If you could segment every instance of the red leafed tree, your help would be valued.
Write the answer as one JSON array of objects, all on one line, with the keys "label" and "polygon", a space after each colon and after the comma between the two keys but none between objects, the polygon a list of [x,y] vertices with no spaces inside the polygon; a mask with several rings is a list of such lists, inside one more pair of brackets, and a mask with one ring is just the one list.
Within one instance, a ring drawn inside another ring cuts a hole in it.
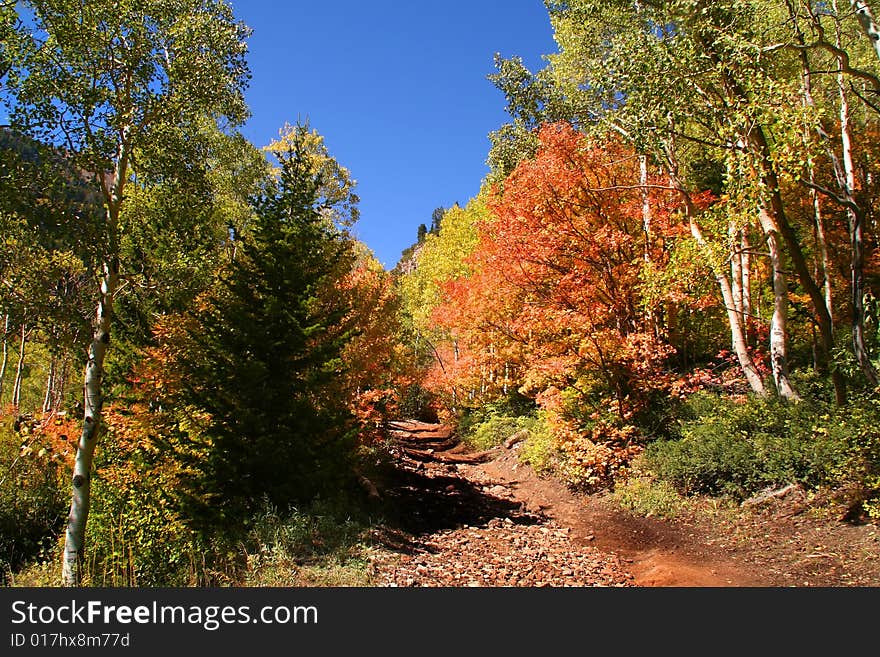
[{"label": "red leafed tree", "polygon": [[447,282],[443,302],[433,315],[454,337],[457,363],[466,363],[467,371],[447,366],[447,378],[456,379],[460,388],[474,390],[475,377],[497,386],[499,371],[504,370],[504,385],[515,384],[536,395],[550,388],[570,390],[584,401],[605,405],[625,419],[642,404],[650,390],[665,380],[658,374],[671,349],[664,343],[658,320],[641,295],[645,262],[656,266],[665,260],[664,240],[680,230],[670,218],[675,197],[650,180],[648,186],[641,184],[638,154],[614,140],[596,144],[567,124],[548,124],[539,131],[540,147],[534,159],[522,162],[490,197],[491,217],[480,226],[480,242],[472,258],[472,276]]}]

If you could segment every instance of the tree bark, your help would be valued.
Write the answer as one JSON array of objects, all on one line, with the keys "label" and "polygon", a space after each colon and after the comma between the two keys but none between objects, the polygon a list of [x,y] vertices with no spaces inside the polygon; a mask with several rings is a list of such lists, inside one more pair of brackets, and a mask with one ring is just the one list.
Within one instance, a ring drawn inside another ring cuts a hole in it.
[{"label": "tree bark", "polygon": [[96,312],[95,328],[89,349],[84,382],[84,414],[83,427],[78,443],[72,481],[72,498],[66,531],[63,558],[62,581],[65,586],[78,586],[81,582],[86,527],[90,505],[91,469],[100,426],[103,403],[102,381],[104,360],[109,342],[114,296],[118,282],[118,267],[113,263],[104,264],[104,272],[101,283],[101,293]]},{"label": "tree bark", "polygon": [[42,412],[44,415],[49,413],[53,408],[53,392],[55,387],[55,383],[57,363],[57,359],[54,355],[51,356],[44,397],[42,408]]},{"label": "tree bark", "polygon": [[874,18],[872,11],[868,5],[860,0],[850,0],[851,6],[856,15],[863,30],[873,45],[876,55],[880,60],[880,28]]},{"label": "tree bark", "polygon": [[[820,197],[816,189],[815,167],[812,157],[808,156],[806,164],[810,189],[810,196],[813,210],[817,244],[821,255],[821,269],[826,306],[833,325],[833,299],[830,275],[831,270]],[[804,107],[815,108],[815,102],[812,92],[812,74],[807,49],[803,47],[799,52],[801,63],[802,97]],[[797,17],[795,8],[788,2],[790,17],[795,25],[798,41],[803,46],[807,44],[801,31],[797,27]],[[809,131],[805,128],[804,140],[807,145],[810,140]],[[820,131],[820,137],[825,136],[824,131]]]},{"label": "tree bark", "polygon": [[[851,300],[852,308],[851,327],[853,352],[866,379],[875,387],[880,383],[877,371],[871,362],[864,338],[865,309],[864,302],[864,247],[863,228],[865,221],[864,212],[860,204],[852,203],[847,205],[847,214],[850,234],[851,258]],[[853,200],[855,189],[855,169],[853,163],[849,105],[847,97],[844,74],[840,71],[837,76],[837,82],[839,98],[842,160],[843,170],[843,190],[846,197]],[[878,34],[869,10],[867,16],[873,31],[866,30],[876,47],[880,47],[877,40]],[[853,6],[862,5],[866,7],[865,3],[853,2]],[[839,26],[837,40],[840,44]],[[861,23],[863,14],[859,14]]]},{"label": "tree bark", "polygon": [[69,357],[66,354],[62,361],[61,370],[56,377],[53,392],[53,409],[57,409],[61,408],[64,401],[64,395],[70,367]]},{"label": "tree bark", "polygon": [[[752,391],[763,397],[768,395],[759,372],[748,350],[743,324],[737,311],[732,287],[725,267],[717,266],[713,262],[712,269],[721,290],[731,332],[731,342],[741,368]],[[698,245],[708,254],[710,250],[701,228],[696,219],[696,210],[689,194],[677,173],[677,162],[674,154],[668,146],[666,154],[671,186],[679,192],[683,199],[691,233]]]},{"label": "tree bark", "polygon": [[[833,305],[833,293],[830,275],[832,270],[828,252],[824,221],[821,210],[821,202],[815,187],[815,168],[812,159],[807,159],[808,181],[814,213],[816,236],[821,255],[824,301],[828,324],[827,333],[820,328],[821,345],[816,344],[816,367],[819,372],[825,374],[830,370],[836,404],[840,406],[845,405],[847,398],[845,380],[842,374],[833,364],[831,354],[834,342]],[[814,109],[815,103],[812,92],[812,72],[807,49],[803,47],[799,50],[802,80],[802,94],[804,105]],[[839,163],[830,144],[830,137],[819,122],[816,127],[817,134],[826,145],[838,182],[842,180]],[[789,14],[798,42],[801,46],[806,46],[806,40],[798,25],[797,11],[791,0],[787,0]],[[814,306],[819,301],[813,297]],[[809,141],[808,133],[804,141]],[[821,314],[817,309],[817,316]]]},{"label": "tree bark", "polygon": [[[716,269],[715,276],[721,290],[731,332],[731,342],[741,368],[752,390],[760,396],[766,396],[767,392],[753,359],[749,353],[743,324],[739,313],[736,308],[733,291],[728,276],[720,269]],[[708,253],[709,249],[700,227],[693,216],[689,214],[689,226],[692,235],[699,245]]]},{"label": "tree bark", "polygon": [[790,380],[787,356],[787,346],[788,292],[784,268],[783,256],[780,249],[777,229],[766,209],[760,208],[759,214],[769,251],[774,295],[774,305],[770,328],[770,352],[772,373],[778,394],[786,400],[797,401],[801,399]]},{"label": "tree bark", "polygon": [[744,317],[744,326],[746,330],[752,317],[751,290],[751,260],[750,245],[746,229],[743,229],[741,233],[741,242],[740,261],[742,273],[742,310]]},{"label": "tree bark", "polygon": [[106,207],[106,237],[110,245],[108,251],[112,255],[103,264],[92,339],[88,352],[84,377],[83,424],[77,448],[72,481],[71,502],[62,557],[62,586],[77,586],[81,583],[87,521],[90,507],[91,472],[100,426],[103,407],[103,373],[105,356],[109,345],[114,301],[119,279],[119,270],[117,234],[129,163],[131,129],[125,126],[121,131],[114,173],[109,185],[102,181]]},{"label": "tree bark", "polygon": [[740,316],[741,323],[745,326],[745,310],[743,285],[742,238],[742,230],[736,226],[735,222],[731,222],[728,229],[730,241],[731,255],[730,263],[731,273],[731,284],[735,310]]},{"label": "tree bark", "polygon": [[[753,123],[743,132],[742,138],[758,161],[760,181],[767,195],[765,208],[772,218],[780,235],[784,241],[799,281],[811,300],[822,340],[822,357],[825,362],[829,362],[833,347],[833,325],[822,291],[818,286],[812,276],[797,235],[789,223],[774,162],[773,155],[763,127],[760,123]],[[724,76],[724,85],[732,103],[743,102],[747,104],[754,101],[750,95],[728,69]],[[711,44],[703,43],[713,63],[723,64]]]},{"label": "tree bark", "polygon": [[2,398],[4,383],[8,362],[8,342],[9,324],[10,320],[8,312],[4,317],[4,323],[2,343],[2,358],[0,358],[0,405],[2,405]]},{"label": "tree bark", "polygon": [[20,339],[20,346],[12,397],[12,404],[17,415],[19,411],[22,384],[23,380],[23,373],[26,347],[27,333],[26,324],[21,324]]},{"label": "tree bark", "polygon": [[830,313],[826,303],[823,291],[816,283],[811,273],[797,235],[788,221],[783,200],[780,191],[780,184],[774,168],[769,146],[762,127],[754,125],[748,139],[762,163],[761,180],[768,191],[769,206],[767,209],[785,243],[799,282],[810,298],[821,337],[822,357],[824,363],[828,364],[833,348],[833,326]]}]

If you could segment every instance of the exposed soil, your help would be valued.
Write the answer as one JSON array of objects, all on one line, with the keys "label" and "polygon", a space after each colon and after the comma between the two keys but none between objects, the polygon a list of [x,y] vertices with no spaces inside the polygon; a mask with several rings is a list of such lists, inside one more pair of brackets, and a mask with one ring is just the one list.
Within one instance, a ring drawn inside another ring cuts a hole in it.
[{"label": "exposed soil", "polygon": [[468,452],[445,426],[406,421],[392,424],[399,457],[395,475],[380,484],[389,522],[376,532],[377,549],[371,565],[374,582],[388,586],[681,586],[694,587],[751,586],[880,586],[880,527],[848,524],[828,512],[817,513],[802,496],[790,495],[747,509],[721,509],[706,499],[676,521],[640,517],[619,508],[606,496],[579,496],[554,479],[539,478],[529,467],[519,462],[517,444],[477,454]]}]

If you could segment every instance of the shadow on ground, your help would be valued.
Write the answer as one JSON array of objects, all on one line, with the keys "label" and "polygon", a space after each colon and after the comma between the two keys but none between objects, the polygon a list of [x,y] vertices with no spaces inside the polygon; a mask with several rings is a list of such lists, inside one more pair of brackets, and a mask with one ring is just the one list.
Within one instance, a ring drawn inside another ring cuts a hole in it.
[{"label": "shadow on ground", "polygon": [[401,464],[391,474],[385,484],[382,527],[373,536],[386,548],[400,552],[411,553],[417,549],[422,550],[427,549],[420,543],[420,537],[465,526],[483,526],[493,519],[509,519],[513,524],[528,525],[536,524],[542,521],[540,516],[524,511],[521,504],[512,500],[500,498],[484,492],[481,487],[461,477]]}]

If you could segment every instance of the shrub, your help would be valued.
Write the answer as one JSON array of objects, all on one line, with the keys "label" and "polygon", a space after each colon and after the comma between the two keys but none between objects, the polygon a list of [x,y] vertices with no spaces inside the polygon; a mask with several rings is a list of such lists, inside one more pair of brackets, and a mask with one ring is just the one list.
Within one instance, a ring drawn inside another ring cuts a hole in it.
[{"label": "shrub", "polygon": [[753,489],[760,479],[758,471],[759,461],[753,446],[745,437],[708,426],[708,430],[691,434],[677,441],[664,441],[650,445],[645,454],[645,461],[649,469],[662,479],[667,481],[684,494],[700,493],[713,494],[728,494],[741,498]]},{"label": "shrub", "polygon": [[4,581],[9,574],[48,549],[63,524],[68,499],[67,482],[67,470],[63,460],[48,439],[28,423],[17,423],[20,429],[15,431],[13,417],[5,416],[0,421],[0,582]]},{"label": "shrub", "polygon": [[366,525],[348,515],[337,505],[324,500],[318,500],[306,508],[281,513],[265,500],[263,510],[255,518],[247,538],[247,568],[243,575],[243,584],[248,586],[363,586],[369,583],[364,537]]},{"label": "shrub", "polygon": [[688,501],[667,481],[635,476],[628,479],[616,487],[612,495],[613,500],[622,507],[642,516],[649,517],[654,516],[667,519],[672,519],[680,515],[688,506]]},{"label": "shrub", "polygon": [[605,420],[593,420],[583,427],[554,411],[545,410],[539,412],[536,417],[493,417],[472,429],[469,441],[480,449],[496,445],[517,431],[526,430],[528,435],[520,451],[520,460],[528,464],[539,474],[555,474],[571,487],[583,491],[592,491],[613,487],[616,478],[642,450],[638,431],[635,427]]},{"label": "shrub", "polygon": [[561,437],[561,450],[562,456],[559,468],[561,474],[568,485],[581,491],[592,492],[605,488],[612,488],[618,476],[643,449],[641,445],[636,442],[637,430],[629,425],[620,426],[600,420],[595,422],[590,431],[569,431]]},{"label": "shrub", "polygon": [[702,394],[693,396],[685,406],[678,439],[658,441],[648,446],[644,458],[645,467],[683,493],[701,493],[730,496],[742,499],[765,487],[798,483],[808,488],[847,489],[855,500],[871,513],[880,491],[877,475],[880,464],[880,400],[870,398],[858,400],[843,408],[835,408],[820,402],[787,403],[774,399],[737,399]]},{"label": "shrub", "polygon": [[509,437],[518,432],[524,430],[530,433],[534,431],[538,424],[537,418],[530,416],[515,417],[503,415],[499,416],[491,416],[483,422],[470,426],[464,436],[465,442],[479,450],[486,450],[501,444]]},{"label": "shrub", "polygon": [[543,413],[539,413],[538,419],[535,423],[534,427],[529,430],[529,435],[520,449],[519,457],[521,461],[531,466],[535,472],[541,475],[549,474],[555,471],[559,464],[560,454],[558,443]]}]

